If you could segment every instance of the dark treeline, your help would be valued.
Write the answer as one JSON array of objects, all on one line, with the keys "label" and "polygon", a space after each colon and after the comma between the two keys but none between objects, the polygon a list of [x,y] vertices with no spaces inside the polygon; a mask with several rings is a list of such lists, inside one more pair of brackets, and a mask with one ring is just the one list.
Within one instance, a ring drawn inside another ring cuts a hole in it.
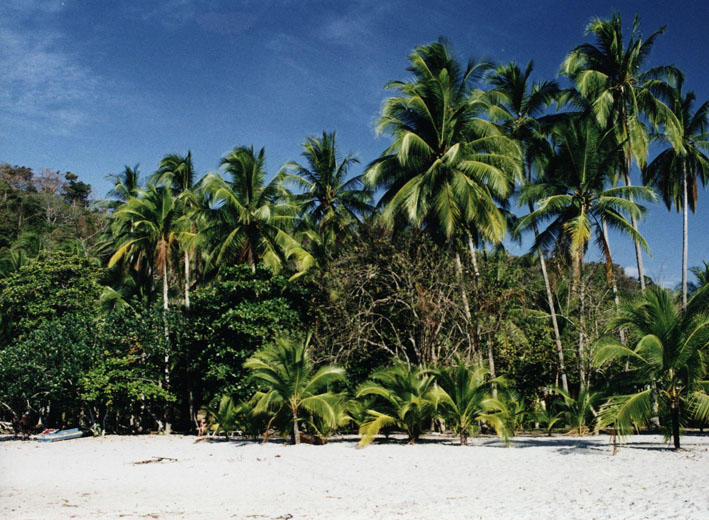
[{"label": "dark treeline", "polygon": [[[684,91],[684,75],[672,65],[650,68],[646,62],[660,31],[643,40],[636,20],[630,37],[622,38],[620,17],[592,21],[586,29],[590,40],[569,52],[560,69],[565,83],[532,80],[533,67],[458,60],[444,41],[421,46],[412,51],[406,80],[392,82],[377,125],[393,142],[379,157],[361,169],[358,159],[337,149],[335,132],[306,138],[301,158],[271,175],[265,171],[265,150],[241,145],[221,159],[219,172],[196,173],[190,153],[165,155],[154,172],[142,177],[137,165],[110,177],[114,187],[105,200],[89,203],[90,187],[72,174],[1,165],[0,294],[0,415],[14,421],[27,407],[38,411],[47,425],[76,425],[117,433],[193,431],[206,414],[214,431],[262,433],[274,427],[298,442],[303,435],[323,442],[331,432],[358,427],[366,444],[380,431],[404,430],[413,442],[426,428],[448,429],[465,439],[483,427],[507,437],[522,428],[563,428],[581,433],[612,426],[622,434],[647,426],[664,428],[679,448],[679,425],[702,425],[709,415],[706,375],[709,341],[708,266],[692,268],[697,282],[687,280],[687,215],[709,177],[706,103],[696,106],[693,93]],[[657,287],[643,272],[642,255],[652,247],[637,230],[647,202],[659,199],[685,215],[682,283],[677,293]],[[614,263],[608,229],[618,230],[636,246],[639,277],[630,279]],[[518,258],[505,252],[503,239],[533,236],[531,252]],[[644,185],[634,187],[629,180],[633,163],[641,170]],[[664,151],[650,161],[647,145],[657,140]],[[586,259],[591,240],[602,257]]]}]

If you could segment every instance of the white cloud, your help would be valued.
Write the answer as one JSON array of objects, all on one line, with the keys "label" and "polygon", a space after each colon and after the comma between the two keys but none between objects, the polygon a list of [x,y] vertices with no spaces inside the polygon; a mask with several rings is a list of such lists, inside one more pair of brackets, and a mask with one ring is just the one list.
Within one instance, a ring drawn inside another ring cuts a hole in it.
[{"label": "white cloud", "polygon": [[[86,120],[88,116],[87,106],[98,94],[100,84],[95,74],[81,63],[78,57],[62,49],[62,33],[54,29],[46,28],[40,32],[27,30],[17,17],[1,17],[0,22],[0,68],[3,72],[0,76],[0,111],[5,119],[17,124],[43,129],[55,133],[66,133]],[[33,2],[35,9],[52,9],[41,2]],[[31,5],[19,15],[27,15]]]},{"label": "white cloud", "polygon": [[635,278],[638,277],[638,270],[636,266],[624,266],[623,268],[625,275],[631,277]]}]

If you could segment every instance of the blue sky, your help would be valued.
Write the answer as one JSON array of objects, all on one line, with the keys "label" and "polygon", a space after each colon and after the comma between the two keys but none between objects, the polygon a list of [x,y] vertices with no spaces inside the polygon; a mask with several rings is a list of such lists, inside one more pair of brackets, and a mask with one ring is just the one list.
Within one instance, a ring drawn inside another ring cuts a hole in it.
[{"label": "blue sky", "polygon": [[[416,46],[446,36],[461,57],[489,57],[499,62],[535,60],[536,79],[554,78],[567,51],[585,40],[583,29],[592,16],[608,17],[617,9],[628,26],[637,11],[646,36],[665,23],[668,31],[658,39],[649,64],[674,64],[686,72],[686,88],[695,91],[700,102],[709,99],[709,65],[707,57],[709,4],[701,1],[582,2],[566,1],[427,2],[423,1],[270,1],[148,0],[142,1],[2,0],[0,16],[0,162],[73,171],[94,186],[94,196],[100,198],[110,189],[105,176],[139,162],[144,175],[150,173],[164,154],[191,150],[200,174],[217,168],[220,157],[237,145],[265,146],[269,171],[275,173],[284,162],[298,158],[305,136],[337,129],[340,151],[356,153],[364,166],[387,146],[388,138],[375,136],[374,123],[386,93],[382,86],[392,79],[406,79],[407,54]],[[645,259],[647,274],[671,286],[680,280],[681,216],[653,206],[641,226],[654,255]],[[700,195],[699,211],[690,217],[690,266],[709,258],[709,198],[705,189]],[[613,236],[615,261],[624,266],[634,266],[634,252],[627,240]],[[598,259],[593,250],[587,259]]]}]

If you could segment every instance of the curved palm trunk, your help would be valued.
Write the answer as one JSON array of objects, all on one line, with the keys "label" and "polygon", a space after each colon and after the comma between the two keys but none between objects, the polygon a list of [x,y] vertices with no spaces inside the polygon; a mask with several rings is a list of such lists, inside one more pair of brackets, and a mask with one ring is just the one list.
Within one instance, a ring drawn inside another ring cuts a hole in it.
[{"label": "curved palm trunk", "polygon": [[686,166],[686,162],[683,166],[683,240],[682,273],[682,311],[684,311],[687,305],[687,273],[688,251],[688,187]]},{"label": "curved palm trunk", "polygon": [[[557,355],[559,362],[559,370],[562,382],[563,389],[568,393],[568,385],[563,350],[554,302],[544,256],[540,246],[537,250],[543,275],[548,303],[553,326]],[[535,241],[538,237],[538,229],[536,223],[533,223],[533,229],[535,236]],[[530,213],[534,210],[532,203],[529,203]]]}]

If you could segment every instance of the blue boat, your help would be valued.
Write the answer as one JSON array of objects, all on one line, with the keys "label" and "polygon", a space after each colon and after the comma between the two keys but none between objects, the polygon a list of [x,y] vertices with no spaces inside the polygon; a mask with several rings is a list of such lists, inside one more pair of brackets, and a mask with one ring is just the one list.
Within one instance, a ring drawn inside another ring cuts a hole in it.
[{"label": "blue boat", "polygon": [[83,432],[76,428],[72,428],[74,429],[60,430],[55,432],[39,434],[35,436],[35,439],[41,442],[52,442],[71,439],[78,438],[83,436]]}]

